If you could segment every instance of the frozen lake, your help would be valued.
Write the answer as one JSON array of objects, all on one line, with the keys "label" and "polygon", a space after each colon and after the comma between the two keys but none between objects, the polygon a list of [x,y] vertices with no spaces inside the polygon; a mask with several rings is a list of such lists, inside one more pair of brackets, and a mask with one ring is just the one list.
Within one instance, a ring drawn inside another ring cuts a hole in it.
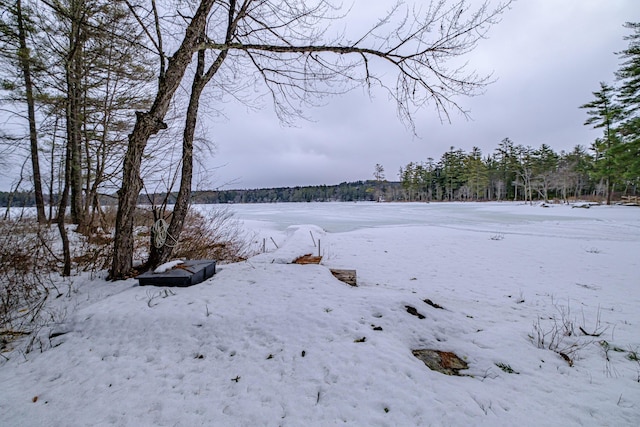
[{"label": "frozen lake", "polygon": [[[495,203],[375,203],[360,202],[356,203],[289,203],[267,204],[237,204],[228,206],[238,219],[245,221],[248,227],[270,228],[282,231],[290,225],[314,224],[329,232],[344,232],[373,227],[422,225],[505,234],[531,234],[572,238],[634,241],[640,240],[640,209],[634,207],[614,206],[594,206],[589,209],[575,208],[565,205],[552,205],[546,208],[540,206],[509,202]],[[209,205],[200,209],[216,208],[221,205]],[[592,227],[596,222],[599,227]]]}]

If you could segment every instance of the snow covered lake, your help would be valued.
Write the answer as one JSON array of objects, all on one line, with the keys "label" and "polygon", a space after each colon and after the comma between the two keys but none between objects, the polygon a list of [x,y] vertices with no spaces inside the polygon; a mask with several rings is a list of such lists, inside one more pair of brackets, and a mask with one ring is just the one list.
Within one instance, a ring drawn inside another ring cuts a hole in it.
[{"label": "snow covered lake", "polygon": [[[619,206],[578,209],[554,204],[547,208],[510,203],[435,203],[431,204],[311,203],[228,206],[251,232],[256,246],[267,250],[243,263],[221,265],[213,278],[191,288],[141,288],[135,279],[114,283],[81,275],[64,284],[72,289],[69,296],[52,301],[50,309],[59,321],[41,333],[48,337],[43,348],[26,353],[17,348],[0,359],[0,424],[11,426],[197,426],[478,426],[640,426],[640,208]],[[455,353],[469,366],[456,377],[433,371],[411,353],[422,348]],[[328,268],[357,270],[358,287],[351,287],[334,278]],[[321,265],[290,265],[297,256],[321,251]]]},{"label": "snow covered lake", "polygon": [[[418,225],[438,226],[462,230],[514,233],[530,232],[537,235],[556,235],[573,238],[608,237],[615,239],[624,239],[629,230],[621,233],[620,227],[627,229],[629,224],[633,224],[628,239],[640,241],[640,212],[630,207],[615,207],[595,206],[589,209],[574,208],[570,206],[554,205],[544,208],[539,205],[506,202],[480,203],[378,203],[371,202],[345,203],[331,203],[234,204],[227,207],[240,219],[259,222],[268,227],[283,230],[290,225],[314,224],[331,233],[343,232],[372,227]],[[203,210],[220,208],[220,205],[200,205],[196,207]],[[598,227],[589,226],[596,223]]]}]

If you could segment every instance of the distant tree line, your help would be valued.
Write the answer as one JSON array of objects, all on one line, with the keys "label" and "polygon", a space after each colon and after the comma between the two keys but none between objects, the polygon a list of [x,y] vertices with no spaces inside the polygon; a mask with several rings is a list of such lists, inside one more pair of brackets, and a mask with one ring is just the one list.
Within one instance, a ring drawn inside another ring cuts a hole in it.
[{"label": "distant tree line", "polygon": [[[387,200],[394,201],[406,199],[405,193],[399,182],[389,182],[382,180],[365,180],[367,181],[346,182],[336,185],[303,186],[255,189],[193,191],[191,202],[199,204],[258,203],[306,202],[325,202],[338,201],[342,202]],[[0,206],[27,207],[36,206],[33,192],[0,192]],[[138,201],[139,205],[156,205],[161,201],[165,201],[169,204],[174,204],[177,199],[178,192],[140,195]],[[101,205],[115,205],[117,201],[117,195],[100,195],[100,201]],[[46,194],[44,201],[48,202],[49,198]],[[58,196],[54,195],[54,202]]]},{"label": "distant tree line", "polygon": [[401,200],[403,192],[399,182],[392,182],[368,180],[367,181],[347,182],[336,185],[303,186],[257,189],[207,191],[193,192],[193,202],[213,204],[218,203],[265,203],[288,202],[325,202],[338,201],[342,202],[363,201],[375,201],[383,198],[387,200]]},{"label": "distant tree line", "polygon": [[[492,154],[484,156],[479,148],[475,147],[469,152],[452,147],[437,161],[430,157],[426,162],[412,162],[400,169],[400,181],[407,200],[416,201],[516,200],[525,201],[557,199],[567,201],[572,198],[604,195],[606,188],[603,182],[594,176],[594,156],[588,153],[584,147],[578,145],[572,151],[556,153],[550,146],[543,144],[538,148],[526,147],[504,138]],[[628,182],[626,190],[635,193],[637,186],[637,182]]]},{"label": "distant tree line", "polygon": [[603,134],[592,143],[588,150],[579,144],[570,151],[557,153],[546,143],[537,148],[523,146],[505,138],[492,153],[484,156],[477,146],[468,153],[452,147],[436,162],[432,157],[423,162],[412,162],[400,169],[400,180],[408,200],[537,200],[581,198],[588,196],[604,198],[610,204],[614,196],[627,194],[637,195],[640,178],[640,23],[626,23],[625,27],[633,32],[624,39],[629,41],[628,49],[617,53],[621,61],[620,69],[615,73],[617,86],[601,82],[599,91],[593,92],[594,100],[579,107],[587,110],[588,118],[584,124],[603,130]]},{"label": "distant tree line", "polygon": [[8,192],[0,191],[0,206],[5,207],[9,206],[20,207],[31,207],[35,206],[35,196],[33,192],[19,191],[21,192]]}]

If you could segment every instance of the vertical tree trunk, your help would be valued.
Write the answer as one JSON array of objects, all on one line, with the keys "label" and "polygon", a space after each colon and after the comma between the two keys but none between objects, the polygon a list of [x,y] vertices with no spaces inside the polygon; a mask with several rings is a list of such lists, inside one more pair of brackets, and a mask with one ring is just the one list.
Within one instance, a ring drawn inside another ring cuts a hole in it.
[{"label": "vertical tree trunk", "polygon": [[46,219],[44,207],[44,199],[42,189],[42,182],[39,161],[39,152],[36,125],[35,110],[30,62],[30,54],[26,42],[26,33],[22,11],[22,4],[21,0],[16,0],[16,15],[18,27],[20,49],[19,54],[20,65],[22,69],[25,86],[29,129],[30,151],[32,171],[32,176],[34,188],[37,213],[37,221],[41,224],[46,223]]},{"label": "vertical tree trunk", "polygon": [[124,279],[131,273],[133,257],[133,223],[136,204],[142,185],[140,174],[142,157],[149,138],[161,130],[167,127],[163,122],[171,100],[182,79],[193,54],[200,36],[204,30],[209,12],[216,0],[202,0],[186,31],[181,45],[169,61],[166,72],[161,73],[156,98],[149,112],[137,112],[135,125],[133,131],[129,136],[128,148],[124,160],[122,186],[118,193],[119,204],[116,219],[116,225],[112,268],[109,275],[111,279]]},{"label": "vertical tree trunk", "polygon": [[69,184],[71,192],[71,219],[73,223],[78,224],[81,228],[83,218],[81,152],[82,140],[81,105],[82,99],[81,88],[83,36],[83,28],[84,0],[72,0],[71,13],[71,29],[69,35],[69,51],[65,64],[67,99],[66,119],[67,143],[70,147],[70,156],[67,160],[70,168]]},{"label": "vertical tree trunk", "polygon": [[[192,89],[187,110],[183,135],[182,158],[180,186],[178,194],[175,202],[172,218],[167,233],[177,241],[182,230],[190,202],[192,181],[193,161],[193,142],[198,113],[200,96],[204,86],[200,84],[204,70],[204,51],[198,51],[198,64],[192,85]],[[146,266],[150,267],[154,267],[168,260],[173,250],[173,245],[165,245],[159,248],[152,244],[150,251],[150,256]]]},{"label": "vertical tree trunk", "polygon": [[57,114],[54,123],[52,135],[50,164],[51,164],[49,180],[49,221],[53,221],[54,188],[55,180],[55,168],[54,166],[55,162],[56,140],[58,129],[59,119]]},{"label": "vertical tree trunk", "polygon": [[607,177],[606,182],[606,193],[607,191],[606,200],[606,205],[611,205],[613,190],[614,189],[613,180],[611,177]]},{"label": "vertical tree trunk", "polygon": [[[84,200],[81,199],[82,210],[81,214],[82,218],[82,222],[86,231],[90,232],[91,225],[93,225],[90,216],[90,206],[94,199],[91,193],[92,185],[91,187],[92,177],[99,180],[97,165],[94,167],[91,157],[91,145],[96,142],[92,138],[88,129],[86,118],[88,116],[87,103],[83,101],[82,110],[82,116],[85,118],[82,122],[82,132],[84,164],[84,177],[80,173],[80,178],[82,182],[81,194],[84,194]],[[86,91],[83,95],[83,99],[87,100],[87,94]]]},{"label": "vertical tree trunk", "polygon": [[[180,186],[174,208],[171,222],[168,229],[168,234],[177,242],[182,231],[190,203],[193,168],[193,144],[199,108],[199,101],[203,91],[207,84],[220,68],[227,56],[229,50],[222,50],[205,74],[205,50],[198,51],[197,64],[192,84],[192,88],[186,116],[183,137],[182,165]],[[173,251],[173,245],[165,245],[160,248],[151,245],[150,257],[147,265],[152,268],[168,260]],[[234,18],[233,14],[235,10],[235,0],[231,0],[229,10],[229,16],[226,40],[229,42],[235,29]],[[245,12],[246,8],[241,10],[240,14]]]},{"label": "vertical tree trunk", "polygon": [[64,262],[62,274],[64,276],[70,276],[71,272],[71,267],[70,246],[68,237],[65,226],[65,217],[67,205],[67,201],[69,197],[69,183],[71,175],[71,148],[69,144],[67,144],[65,158],[64,177],[63,190],[59,201],[57,219],[56,221],[63,245],[63,258]]}]

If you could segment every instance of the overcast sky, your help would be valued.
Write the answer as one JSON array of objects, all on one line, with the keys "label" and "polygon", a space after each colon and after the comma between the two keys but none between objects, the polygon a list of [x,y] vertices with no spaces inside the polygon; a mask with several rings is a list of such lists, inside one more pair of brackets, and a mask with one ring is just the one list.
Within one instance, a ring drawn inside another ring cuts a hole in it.
[{"label": "overcast sky", "polygon": [[[627,21],[640,22],[640,1],[634,0],[518,0],[502,15],[502,20],[490,30],[489,38],[481,41],[476,50],[467,56],[470,67],[484,74],[492,73],[496,81],[487,88],[484,94],[471,98],[458,98],[457,102],[471,113],[471,121],[454,114],[451,123],[441,123],[434,108],[427,107],[417,115],[417,138],[398,121],[394,104],[380,91],[372,100],[362,89],[331,98],[326,106],[312,109],[307,112],[313,121],[297,121],[297,127],[282,127],[269,107],[253,113],[241,105],[227,104],[224,110],[227,120],[215,119],[208,123],[209,136],[216,145],[215,157],[205,162],[211,171],[197,187],[230,189],[333,184],[348,181],[372,179],[375,163],[384,165],[387,180],[397,180],[399,168],[413,161],[425,161],[429,156],[437,160],[451,145],[469,152],[474,145],[480,147],[484,155],[490,154],[506,136],[518,144],[538,147],[545,142],[557,151],[571,149],[578,144],[588,147],[600,133],[583,125],[587,115],[579,106],[592,100],[592,92],[598,89],[601,81],[612,83],[620,61],[614,53],[628,47],[623,37],[631,33],[622,26]],[[385,6],[391,2],[377,0]]]},{"label": "overcast sky", "polygon": [[[543,143],[550,145],[555,151],[570,150],[578,144],[588,147],[602,132],[583,125],[587,112],[577,107],[592,100],[600,82],[614,83],[614,73],[619,67],[619,58],[614,54],[629,46],[623,37],[631,33],[622,26],[626,22],[640,22],[640,0],[516,0],[476,49],[465,57],[471,70],[491,75],[496,80],[478,97],[455,99],[459,105],[470,112],[470,120],[458,114],[451,115],[451,123],[442,123],[434,107],[427,106],[415,116],[417,137],[398,120],[394,102],[383,91],[375,91],[372,99],[363,88],[328,99],[326,105],[305,111],[311,121],[298,120],[295,127],[282,126],[269,105],[257,111],[235,102],[221,103],[223,118],[201,114],[200,121],[206,127],[207,139],[215,144],[214,156],[201,155],[194,184],[197,189],[232,189],[333,184],[349,181],[372,179],[375,165],[383,165],[387,180],[398,180],[398,169],[408,163],[425,161],[430,157],[437,161],[450,145],[468,152],[476,145],[486,155],[491,153],[505,137],[525,146],[539,147]],[[344,4],[355,4],[346,20],[347,30],[353,35],[368,27],[394,2],[390,0],[346,0]],[[18,166],[4,165],[0,173],[0,189],[7,190],[17,181]],[[215,100],[209,100],[210,105],[221,108]],[[12,159],[4,163],[20,164]]]}]

